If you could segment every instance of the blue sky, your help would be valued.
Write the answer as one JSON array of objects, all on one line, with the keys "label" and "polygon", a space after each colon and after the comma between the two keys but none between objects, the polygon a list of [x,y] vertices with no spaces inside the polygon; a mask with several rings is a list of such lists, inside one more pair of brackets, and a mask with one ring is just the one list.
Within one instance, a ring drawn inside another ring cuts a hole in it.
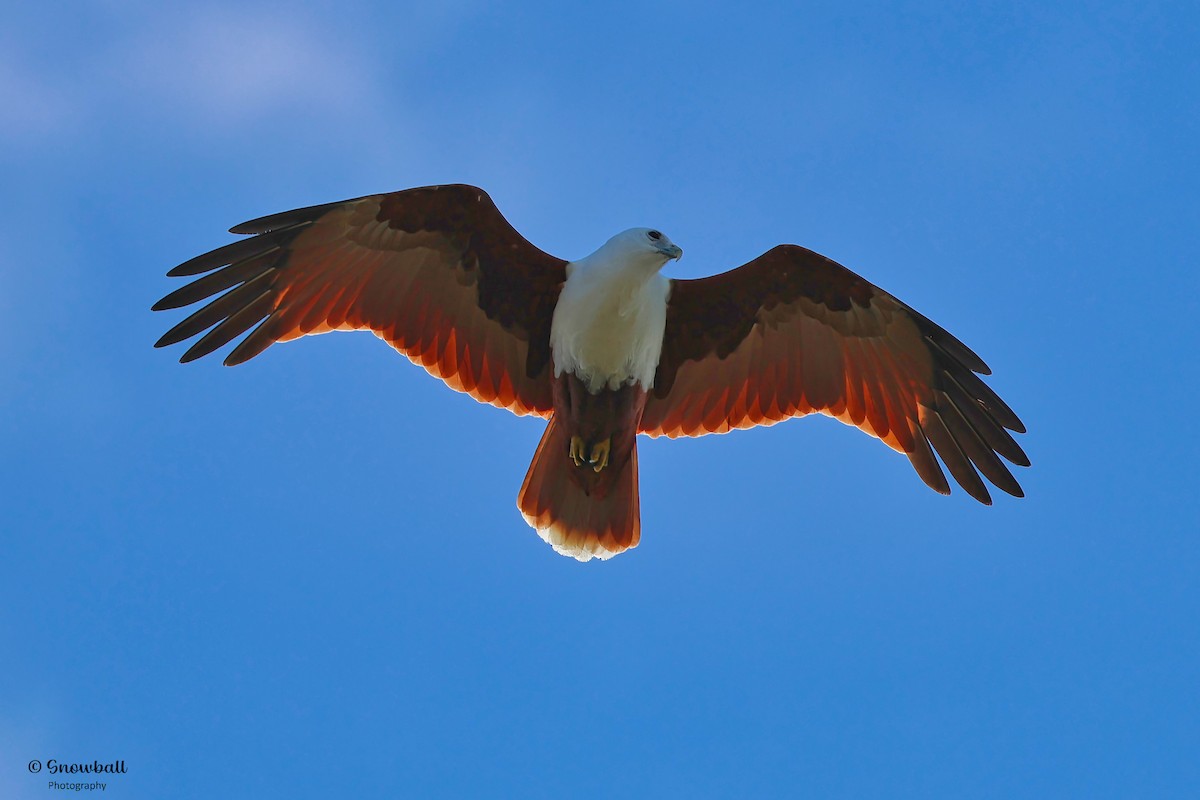
[{"label": "blue sky", "polygon": [[[790,4],[751,11],[708,5],[415,4],[93,3],[6,6],[0,31],[0,434],[4,553],[0,590],[0,797],[47,797],[47,776],[27,773],[29,760],[126,760],[107,797],[400,796],[1186,797],[1200,792],[1196,415],[1199,13],[1187,3]],[[660,227],[688,253],[669,273],[703,276],[743,263],[779,242],[798,242],[844,263],[947,327],[990,362],[994,386],[1028,424],[1024,501],[1001,496],[993,508],[928,491],[900,455],[823,417],[696,441],[641,441],[642,546],[610,562],[582,565],[556,555],[525,526],[513,503],[542,427],[454,394],[367,334],[335,334],[283,345],[234,370],[211,358],[185,367],[150,345],[179,316],[147,310],[176,284],[163,275],[170,266],[228,241],[227,227],[265,213],[410,186],[463,181],[485,187],[516,227],[549,252],[573,259],[634,224]]]}]

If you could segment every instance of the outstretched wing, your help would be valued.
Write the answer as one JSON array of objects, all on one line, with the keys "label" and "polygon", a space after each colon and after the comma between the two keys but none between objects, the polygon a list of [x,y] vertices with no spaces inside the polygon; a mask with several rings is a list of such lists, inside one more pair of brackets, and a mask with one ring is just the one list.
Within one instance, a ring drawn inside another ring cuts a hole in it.
[{"label": "outstretched wing", "polygon": [[999,456],[1024,467],[1030,462],[1008,431],[1026,431],[1016,414],[974,373],[991,374],[985,362],[953,336],[889,294],[823,256],[795,245],[783,245],[730,272],[704,279],[672,281],[662,356],[640,429],[651,436],[695,436],[775,423],[794,416],[820,412],[855,426],[906,454],[925,484],[946,495],[950,488],[933,454],[935,449],[957,482],[975,499],[990,504],[991,498],[976,469],[1004,492],[1023,497],[1021,488]]},{"label": "outstretched wing", "polygon": [[333,330],[369,329],[452,388],[515,413],[548,415],[552,409],[549,334],[553,311],[565,274],[565,262],[540,251],[511,227],[485,192],[472,186],[450,185],[407,190],[284,212],[237,225],[230,232],[254,235],[183,263],[167,273],[172,276],[205,275],[158,301],[154,311],[186,306],[225,292],[171,329],[155,345],[171,345],[208,330],[180,359],[184,363],[206,355],[253,328],[224,360],[231,367],[257,355],[274,343]]}]

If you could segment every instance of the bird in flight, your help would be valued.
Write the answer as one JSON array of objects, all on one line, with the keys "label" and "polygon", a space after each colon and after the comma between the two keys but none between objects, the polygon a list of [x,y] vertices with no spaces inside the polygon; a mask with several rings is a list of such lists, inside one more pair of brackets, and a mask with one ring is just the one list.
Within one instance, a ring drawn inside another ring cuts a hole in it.
[{"label": "bird in flight", "polygon": [[571,263],[545,253],[517,233],[483,190],[463,184],[405,190],[283,212],[239,224],[230,233],[251,235],[176,266],[168,276],[202,276],[158,301],[153,310],[174,309],[213,299],[161,336],[157,348],[203,334],[179,359],[190,363],[250,331],[225,358],[225,365],[242,364],[275,343],[334,330],[368,329],[446,384],[484,403],[549,420],[516,501],[527,522],[559,553],[581,560],[606,559],[637,545],[641,536],[636,435],[690,437],[773,423],[817,412],[858,428],[907,456],[920,478],[938,493],[951,492],[934,452],[965,491],[981,503],[992,503],[981,474],[1002,491],[1021,498],[1021,488],[1003,460],[1026,467],[1030,461],[1010,433],[1026,431],[1016,414],[977,375],[991,373],[982,359],[948,332],[899,300],[828,258],[796,245],[780,245],[730,272],[698,279],[667,279],[659,271],[683,251],[658,229],[636,228],[617,234],[588,256]]}]

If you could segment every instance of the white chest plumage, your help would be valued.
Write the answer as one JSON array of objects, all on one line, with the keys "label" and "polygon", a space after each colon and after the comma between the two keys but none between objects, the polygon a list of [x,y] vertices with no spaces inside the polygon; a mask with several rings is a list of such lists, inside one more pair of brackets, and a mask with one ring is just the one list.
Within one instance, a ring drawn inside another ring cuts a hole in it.
[{"label": "white chest plumage", "polygon": [[556,377],[564,372],[574,374],[594,393],[606,388],[616,389],[630,382],[640,383],[647,391],[651,388],[661,355],[670,283],[656,269],[648,270],[637,264],[598,259],[593,256],[568,265],[567,276],[552,320],[551,343]]}]

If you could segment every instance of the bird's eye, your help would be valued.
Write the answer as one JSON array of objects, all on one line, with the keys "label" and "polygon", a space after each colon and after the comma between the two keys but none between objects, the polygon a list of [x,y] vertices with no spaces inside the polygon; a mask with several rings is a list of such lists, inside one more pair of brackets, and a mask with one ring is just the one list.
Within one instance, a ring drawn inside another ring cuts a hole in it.
[{"label": "bird's eye", "polygon": [[662,239],[662,234],[656,230],[652,230],[647,234],[651,239],[656,241]]}]

